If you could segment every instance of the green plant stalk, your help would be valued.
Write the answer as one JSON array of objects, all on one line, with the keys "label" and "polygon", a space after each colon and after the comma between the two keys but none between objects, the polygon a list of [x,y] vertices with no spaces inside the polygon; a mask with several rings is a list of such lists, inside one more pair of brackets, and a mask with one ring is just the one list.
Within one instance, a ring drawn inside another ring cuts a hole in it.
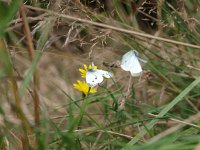
[{"label": "green plant stalk", "polygon": [[20,95],[22,98],[25,94],[26,90],[28,87],[31,81],[33,75],[37,67],[38,62],[39,64],[40,59],[42,56],[42,50],[48,38],[49,32],[51,31],[52,27],[53,24],[51,23],[55,20],[52,18],[48,18],[44,21],[46,21],[45,28],[44,28],[38,41],[38,43],[36,49],[35,55],[31,65],[27,71],[26,75],[25,76],[21,87],[20,88]]},{"label": "green plant stalk", "polygon": [[78,126],[80,124],[83,117],[86,111],[87,106],[89,105],[88,98],[84,96],[83,99],[83,103],[81,108],[80,106],[79,116],[74,120],[69,129],[69,131],[73,131],[77,124]]},{"label": "green plant stalk", "polygon": [[8,77],[8,84],[9,84],[13,94],[14,95],[15,103],[16,112],[18,116],[22,122],[22,124],[24,132],[21,136],[22,140],[23,141],[24,141],[23,139],[26,139],[25,142],[23,142],[23,147],[28,147],[29,144],[27,134],[28,131],[31,131],[31,127],[21,107],[21,102],[19,94],[19,92],[16,80],[13,74],[13,69],[11,60],[8,53],[7,54],[5,43],[3,39],[0,39],[0,54],[4,69],[5,73]]},{"label": "green plant stalk", "polygon": [[[166,113],[167,113],[178,103],[182,100],[183,100],[183,99],[195,86],[200,83],[200,76],[195,80],[186,88],[175,98],[157,115],[157,118],[163,117]],[[148,130],[144,129],[142,130],[122,149],[128,149],[133,145],[138,142],[139,139],[147,133],[147,131]],[[153,120],[146,125],[146,126],[149,130],[153,128],[153,127],[159,120],[159,119],[155,119]]]},{"label": "green plant stalk", "polygon": [[[34,49],[31,36],[29,25],[27,19],[25,12],[25,8],[23,2],[20,7],[20,15],[22,19],[24,26],[24,30],[26,39],[28,54],[29,52],[29,57],[30,57],[32,61],[35,55]],[[34,74],[33,75],[33,95],[32,95],[34,103],[34,113],[35,125],[38,126],[39,126],[40,118],[40,110],[39,108],[40,102],[37,90],[39,85],[38,82],[39,78],[37,69],[36,69]]]}]

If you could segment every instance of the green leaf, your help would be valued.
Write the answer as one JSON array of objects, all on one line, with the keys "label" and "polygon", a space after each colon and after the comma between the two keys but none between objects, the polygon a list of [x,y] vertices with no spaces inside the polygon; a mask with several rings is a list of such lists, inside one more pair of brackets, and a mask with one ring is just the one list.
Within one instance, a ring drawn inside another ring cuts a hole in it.
[{"label": "green leaf", "polygon": [[27,71],[26,76],[25,74],[24,80],[20,88],[20,93],[21,97],[23,97],[30,83],[34,73],[36,69],[41,57],[42,57],[42,49],[44,48],[45,44],[48,39],[49,32],[50,32],[52,28],[51,23],[51,19],[47,18],[45,26],[45,28],[44,28],[42,33],[39,39],[38,38],[38,43],[36,53],[33,61],[32,62],[32,63]]},{"label": "green leaf", "polygon": [[[167,113],[179,102],[193,89],[200,81],[200,76],[195,80],[186,88],[175,98],[158,114],[157,118],[163,117],[166,113]],[[138,143],[138,140],[148,132],[146,129],[143,129],[123,148],[126,149],[130,149],[132,145],[134,145],[137,141]],[[159,120],[160,119],[155,119],[153,120],[146,125],[149,131]]]},{"label": "green leaf", "polygon": [[5,31],[6,28],[8,24],[12,19],[15,15],[17,11],[18,10],[21,3],[21,0],[11,0],[13,1],[9,4],[8,4],[4,2],[0,2],[0,21],[1,19],[0,24],[0,37],[2,36]]}]

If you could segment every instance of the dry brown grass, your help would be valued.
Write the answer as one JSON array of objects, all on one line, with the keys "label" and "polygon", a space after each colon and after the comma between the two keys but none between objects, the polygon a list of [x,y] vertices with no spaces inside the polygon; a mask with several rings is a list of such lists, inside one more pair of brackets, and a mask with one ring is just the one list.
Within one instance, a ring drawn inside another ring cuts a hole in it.
[{"label": "dry brown grass", "polygon": [[[104,84],[109,90],[116,93],[115,98],[121,102],[123,101],[123,96],[117,93],[119,89],[124,93],[127,103],[135,107],[136,112],[132,114],[132,107],[125,107],[125,111],[130,112],[131,118],[137,116],[139,121],[144,119],[143,123],[147,122],[147,112],[154,108],[162,106],[169,102],[179,93],[192,81],[198,76],[200,66],[199,49],[199,42],[190,42],[187,33],[180,33],[170,36],[164,31],[170,27],[171,32],[178,30],[173,25],[160,22],[159,27],[155,30],[149,31],[152,35],[143,32],[138,22],[135,18],[136,13],[126,14],[122,8],[119,11],[113,10],[116,6],[110,2],[106,2],[107,6],[107,14],[103,12],[97,7],[94,9],[85,5],[79,1],[52,0],[44,5],[49,11],[42,11],[35,0],[35,6],[31,7],[26,6],[25,12],[30,29],[34,49],[37,49],[38,42],[38,38],[48,27],[48,39],[42,49],[42,56],[37,66],[37,74],[39,81],[39,86],[36,93],[39,97],[40,101],[40,118],[44,116],[57,125],[61,130],[70,124],[66,118],[68,114],[70,101],[65,94],[66,92],[73,100],[81,100],[80,105],[83,104],[80,92],[73,88],[73,84],[76,80],[81,79],[78,69],[84,66],[82,64],[91,64],[92,62],[100,68],[113,72],[115,84],[112,80],[107,80]],[[14,19],[7,30],[10,34],[7,43],[8,48],[10,53],[14,68],[14,73],[17,78],[17,83],[19,87],[23,84],[23,80],[34,56],[29,56],[35,54],[28,54],[27,48],[29,47],[26,42],[23,25],[24,25],[18,14]],[[112,106],[113,100],[109,97],[109,93],[99,87],[97,95],[91,98],[94,102],[89,105],[86,112],[100,125],[106,127],[115,123],[114,117],[116,112],[110,111],[106,120],[105,118],[106,112],[104,112],[105,106],[103,102],[105,98],[108,106]],[[123,54],[130,49],[137,49],[141,56],[151,63],[143,64],[144,72],[140,77],[130,79],[130,73],[122,71],[119,67],[111,67],[103,64],[118,64]],[[7,85],[3,80],[0,86],[2,99],[1,103],[5,116],[0,116],[0,126],[6,128],[4,120],[5,119],[19,128],[21,120],[17,118],[12,106],[14,103],[11,94],[6,92],[8,89]],[[25,114],[32,126],[34,123],[34,100],[33,96],[35,83],[32,81],[25,95],[21,100],[22,107]],[[114,135],[130,139],[138,133],[144,126],[140,124],[129,124],[116,131],[109,131],[112,137]],[[188,23],[189,17],[185,9],[174,8],[185,20],[188,30],[192,31],[197,38],[199,34],[196,28],[199,23],[198,21],[192,24]],[[90,130],[84,133],[90,135],[96,126],[91,121],[88,117],[84,116],[84,120],[77,130],[86,129]],[[195,111],[199,112],[199,98],[193,98],[185,96],[186,104]],[[13,139],[14,148],[21,149],[18,135],[18,131],[15,132],[12,128],[7,128],[10,138]],[[93,142],[92,149],[101,149],[101,144],[98,145],[98,138],[101,138],[104,131],[99,128],[97,136],[97,140]],[[174,125],[160,121],[159,123],[167,128]],[[177,106],[173,115],[178,115],[181,110]],[[140,140],[144,141],[152,137],[148,134]],[[74,118],[79,117],[79,112],[73,111]],[[87,145],[83,141],[82,145],[83,149],[88,149]],[[162,133],[162,127],[154,130]],[[74,19],[68,19],[65,15],[76,18]],[[30,140],[35,136],[31,133]],[[54,130],[50,125],[49,130]],[[120,88],[116,89],[116,83]],[[34,139],[29,141],[33,144]],[[75,20],[80,17],[82,20]],[[120,21],[120,16],[124,22]],[[88,19],[89,23],[84,21]],[[50,24],[46,24],[50,20]]]}]

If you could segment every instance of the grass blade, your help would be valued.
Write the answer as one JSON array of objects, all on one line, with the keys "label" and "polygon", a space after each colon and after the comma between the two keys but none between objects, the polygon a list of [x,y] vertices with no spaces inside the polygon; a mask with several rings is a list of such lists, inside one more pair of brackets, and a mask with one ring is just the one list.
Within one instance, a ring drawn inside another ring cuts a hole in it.
[{"label": "grass blade", "polygon": [[[173,100],[159,113],[157,117],[159,118],[162,117],[168,112],[179,102],[193,89],[200,81],[200,76],[195,80],[186,88]],[[147,130],[145,129],[143,129],[123,148],[125,149],[129,149],[131,145],[133,145],[138,142],[139,139],[147,133]],[[160,119],[156,119],[152,120],[152,121],[148,123],[146,127],[150,130],[159,120]]]}]

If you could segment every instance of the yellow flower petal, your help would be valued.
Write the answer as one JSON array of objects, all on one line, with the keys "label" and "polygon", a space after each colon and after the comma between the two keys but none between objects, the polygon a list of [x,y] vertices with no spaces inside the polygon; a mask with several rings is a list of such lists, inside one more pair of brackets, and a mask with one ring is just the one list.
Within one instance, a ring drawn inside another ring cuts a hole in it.
[{"label": "yellow flower petal", "polygon": [[96,93],[97,92],[95,88],[91,87],[90,92],[91,93]]},{"label": "yellow flower petal", "polygon": [[[92,69],[92,65],[87,66],[85,63],[83,66],[85,68],[81,69],[83,68],[79,68],[79,72],[81,73],[81,77],[86,78],[86,74],[88,71],[88,69]],[[97,69],[97,65],[96,67],[95,65],[93,69],[96,70]]]},{"label": "yellow flower petal", "polygon": [[79,69],[80,73],[81,73],[81,77],[85,78],[86,76],[86,72],[87,74],[86,70],[82,69]]},{"label": "yellow flower petal", "polygon": [[87,70],[87,66],[88,65],[84,64],[84,69]]},{"label": "yellow flower petal", "polygon": [[94,66],[94,70],[97,70],[97,66]]},{"label": "yellow flower petal", "polygon": [[84,69],[79,68],[79,70],[81,73],[86,72]]},{"label": "yellow flower petal", "polygon": [[96,89],[92,87],[89,87],[87,83],[84,81],[77,80],[77,84],[73,84],[74,88],[75,88],[86,95],[89,93],[95,93],[96,91]]}]

